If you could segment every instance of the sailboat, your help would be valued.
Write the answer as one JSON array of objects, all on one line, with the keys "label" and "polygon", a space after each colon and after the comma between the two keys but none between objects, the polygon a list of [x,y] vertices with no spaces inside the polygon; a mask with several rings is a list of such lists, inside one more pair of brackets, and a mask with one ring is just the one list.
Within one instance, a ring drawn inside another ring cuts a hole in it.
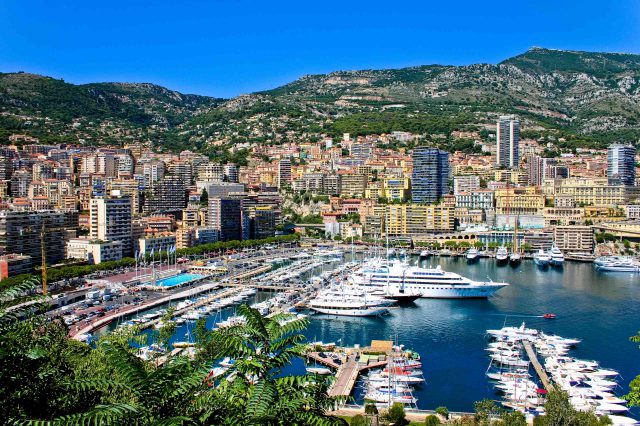
[{"label": "sailboat", "polygon": [[516,220],[514,228],[514,233],[512,245],[513,250],[511,254],[509,256],[509,263],[514,266],[518,265],[521,261],[521,254],[519,253],[518,246],[518,234],[517,236],[518,228],[518,218],[516,218]]}]

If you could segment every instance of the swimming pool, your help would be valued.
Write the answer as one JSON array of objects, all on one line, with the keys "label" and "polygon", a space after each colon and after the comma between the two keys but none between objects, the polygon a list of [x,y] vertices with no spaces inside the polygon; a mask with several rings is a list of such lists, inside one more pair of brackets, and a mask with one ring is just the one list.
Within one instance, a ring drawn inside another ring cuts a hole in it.
[{"label": "swimming pool", "polygon": [[173,287],[191,281],[202,278],[205,276],[200,274],[183,273],[175,276],[161,279],[156,281],[155,286],[168,287]]}]

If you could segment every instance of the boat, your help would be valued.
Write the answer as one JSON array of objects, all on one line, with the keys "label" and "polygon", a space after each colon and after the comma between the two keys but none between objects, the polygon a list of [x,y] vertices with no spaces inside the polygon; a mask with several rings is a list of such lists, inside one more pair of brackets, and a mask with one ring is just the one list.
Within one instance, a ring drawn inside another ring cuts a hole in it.
[{"label": "boat", "polygon": [[545,319],[555,319],[556,317],[556,315],[552,313],[547,313],[542,316]]},{"label": "boat", "polygon": [[640,272],[640,265],[631,258],[620,258],[620,259],[609,261],[601,261],[595,264],[598,271],[609,272]]},{"label": "boat", "polygon": [[430,256],[430,252],[427,250],[422,250],[419,255],[420,259],[425,259],[429,257]]},{"label": "boat", "polygon": [[501,265],[506,264],[509,260],[509,254],[507,250],[504,246],[502,246],[497,249],[496,254],[496,260],[497,264]]},{"label": "boat", "polygon": [[518,265],[521,261],[521,257],[520,253],[514,252],[509,255],[509,263],[514,266]]},{"label": "boat", "polygon": [[486,298],[491,296],[501,289],[509,285],[508,283],[486,282],[475,281],[452,272],[444,271],[439,265],[435,268],[425,268],[418,266],[412,266],[405,262],[397,261],[389,262],[378,258],[369,260],[351,274],[348,278],[348,282],[364,287],[382,288],[395,293],[399,293],[401,289],[406,293],[419,294],[424,298]]},{"label": "boat", "polygon": [[422,297],[422,294],[420,293],[409,292],[402,288],[397,289],[375,289],[369,292],[369,294],[387,299],[392,300],[400,304],[409,304]]},{"label": "boat", "polygon": [[382,403],[386,403],[390,402],[392,403],[411,404],[415,404],[417,400],[413,396],[402,393],[398,393],[378,392],[371,392],[364,395],[365,400],[370,400],[376,402]]},{"label": "boat", "polygon": [[378,316],[382,315],[388,312],[388,307],[391,302],[387,299],[372,296],[364,292],[357,291],[355,286],[350,286],[350,289],[342,285],[340,289],[331,289],[320,291],[308,304],[309,308],[317,312],[330,315],[349,316],[355,317]]},{"label": "boat", "polygon": [[333,372],[328,368],[322,367],[307,367],[306,369],[307,373],[312,374],[325,375],[329,375]]},{"label": "boat", "polygon": [[546,252],[542,249],[539,250],[539,251],[534,254],[534,260],[535,264],[539,266],[544,267],[548,266],[551,260],[550,254]]},{"label": "boat", "polygon": [[468,262],[473,262],[477,260],[479,256],[479,251],[475,248],[471,248],[467,251],[466,256],[466,258]]},{"label": "boat", "polygon": [[553,266],[562,266],[564,263],[564,256],[562,252],[558,247],[554,245],[549,251],[550,261],[549,263]]},{"label": "boat", "polygon": [[614,262],[619,262],[632,261],[633,259],[629,256],[599,256],[592,262],[597,266]]}]

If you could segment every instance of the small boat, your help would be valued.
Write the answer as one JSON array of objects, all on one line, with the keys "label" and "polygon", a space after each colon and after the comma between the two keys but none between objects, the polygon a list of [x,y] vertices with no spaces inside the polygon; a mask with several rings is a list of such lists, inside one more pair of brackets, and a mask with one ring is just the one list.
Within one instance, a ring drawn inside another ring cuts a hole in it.
[{"label": "small boat", "polygon": [[534,260],[535,264],[539,266],[544,267],[548,266],[551,260],[551,258],[549,254],[542,249],[539,250],[539,251],[534,254]]},{"label": "small boat", "polygon": [[429,257],[430,253],[428,250],[422,250],[419,255],[420,259],[427,259],[425,258]]},{"label": "small boat", "polygon": [[306,369],[307,373],[312,374],[326,375],[330,375],[332,373],[330,369],[323,367],[307,367]]},{"label": "small boat", "polygon": [[514,266],[520,264],[521,260],[521,256],[520,253],[514,252],[509,255],[509,263]]},{"label": "small boat", "polygon": [[500,246],[496,252],[496,260],[497,264],[502,265],[506,264],[509,260],[509,254],[507,250],[504,246]]},{"label": "small boat", "polygon": [[552,313],[547,313],[542,316],[542,317],[546,319],[555,319],[556,317],[556,315]]},{"label": "small boat", "polygon": [[478,251],[476,248],[471,248],[467,251],[466,256],[466,258],[468,262],[473,262],[477,260],[479,256],[479,252]]}]

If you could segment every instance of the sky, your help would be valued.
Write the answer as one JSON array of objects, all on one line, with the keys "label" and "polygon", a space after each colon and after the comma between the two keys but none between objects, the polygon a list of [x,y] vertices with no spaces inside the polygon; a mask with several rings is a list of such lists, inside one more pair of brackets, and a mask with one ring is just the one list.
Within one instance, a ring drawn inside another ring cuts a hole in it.
[{"label": "sky", "polygon": [[640,0],[518,0],[504,1],[362,0],[286,1],[207,0],[102,1],[0,0],[0,72],[23,71],[47,75],[77,84],[92,82],[115,81],[156,83],[181,92],[226,97],[277,87],[303,75],[343,70],[393,68],[429,64],[449,64],[496,63],[536,46],[560,49],[640,53]]}]

